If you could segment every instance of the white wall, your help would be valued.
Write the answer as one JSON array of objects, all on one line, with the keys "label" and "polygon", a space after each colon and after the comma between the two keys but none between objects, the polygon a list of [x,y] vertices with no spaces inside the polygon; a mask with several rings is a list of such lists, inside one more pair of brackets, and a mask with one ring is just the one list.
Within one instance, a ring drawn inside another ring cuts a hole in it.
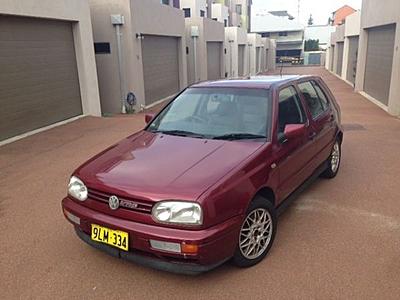
[{"label": "white wall", "polygon": [[361,13],[362,12],[358,11],[354,13],[345,18],[344,42],[344,50],[343,54],[342,71],[341,77],[343,80],[347,81],[348,62],[349,58],[349,37],[359,36],[360,32],[361,20]]},{"label": "white wall", "polygon": [[400,36],[400,1],[396,0],[385,0],[384,5],[382,0],[363,0],[362,8],[360,38],[357,68],[356,85],[356,91],[363,91],[364,89],[365,66],[366,62],[367,48],[368,34],[366,29],[372,27],[381,26],[389,24],[396,24],[396,31],[393,62],[392,69],[391,84],[388,107],[385,108],[389,113],[396,116],[400,116]]},{"label": "white wall", "polygon": [[212,19],[216,19],[217,21],[225,24],[225,21],[228,26],[228,22],[229,14],[228,7],[223,5],[219,3],[214,3],[216,4],[212,4]]},{"label": "white wall", "polygon": [[[160,4],[160,0],[90,0],[94,35],[95,41],[102,42],[110,42],[112,50],[110,55],[96,55],[98,70],[98,74],[102,104],[108,113],[117,113],[121,111],[121,95],[119,85],[118,62],[116,47],[116,36],[115,29],[110,21],[110,14],[122,14],[125,18],[125,23],[122,27],[122,51],[123,63],[122,68],[124,79],[124,97],[128,91],[133,91],[136,96],[138,102],[136,110],[139,110],[145,103],[145,98],[142,55],[142,40],[137,38],[135,34],[170,36],[179,38],[179,47],[178,51],[179,61],[179,85],[181,90],[187,86],[187,79],[185,31],[185,21],[182,10],[169,6]],[[157,16],[157,22],[154,21],[154,16]]]},{"label": "white wall", "polygon": [[207,16],[206,1],[207,0],[180,0],[180,7],[181,9],[186,8],[190,8],[191,10],[191,17],[200,17],[200,12],[201,10],[205,12],[205,17]]},{"label": "white wall", "polygon": [[[250,66],[249,75],[253,75],[251,76],[257,75],[257,64],[256,66],[257,60],[257,48],[261,48],[259,52],[261,53],[263,48],[261,47],[263,46],[262,42],[261,35],[254,33],[249,33],[248,35],[247,33],[248,40],[248,44],[249,52],[248,50],[249,56],[249,62]],[[261,62],[261,58],[260,56],[260,60]]]},{"label": "white wall", "polygon": [[40,4],[35,0],[0,0],[0,13],[21,16],[44,18],[69,21],[73,21],[73,31],[78,72],[83,112],[86,115],[101,116],[101,109],[99,96],[98,83],[96,73],[96,66],[94,52],[92,29],[88,1],[84,0],[41,0]]},{"label": "white wall", "polygon": [[225,57],[225,69],[228,76],[234,78],[239,76],[239,53],[238,49],[239,45],[245,45],[244,60],[244,74],[248,74],[248,59],[245,59],[249,56],[248,52],[247,39],[247,34],[245,30],[241,28],[237,27],[225,27],[225,47],[227,50]]}]

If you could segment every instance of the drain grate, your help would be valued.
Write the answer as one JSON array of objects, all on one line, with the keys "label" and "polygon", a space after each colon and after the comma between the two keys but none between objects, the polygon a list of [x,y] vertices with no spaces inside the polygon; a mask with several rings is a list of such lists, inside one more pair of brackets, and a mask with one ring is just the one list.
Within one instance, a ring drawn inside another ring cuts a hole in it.
[{"label": "drain grate", "polygon": [[346,124],[342,124],[344,130],[347,131],[355,131],[366,130],[366,129],[363,125],[356,123],[348,123]]}]

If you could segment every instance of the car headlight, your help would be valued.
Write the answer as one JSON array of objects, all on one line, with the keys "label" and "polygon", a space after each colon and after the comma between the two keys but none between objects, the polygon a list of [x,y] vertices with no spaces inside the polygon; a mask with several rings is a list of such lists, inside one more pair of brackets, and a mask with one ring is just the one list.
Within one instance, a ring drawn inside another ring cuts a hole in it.
[{"label": "car headlight", "polygon": [[163,223],[179,224],[186,225],[201,225],[203,220],[202,211],[201,207],[198,203],[179,201],[165,201],[157,203],[152,210],[152,215],[155,221]]},{"label": "car headlight", "polygon": [[88,196],[88,192],[87,188],[83,182],[78,178],[74,176],[73,175],[70,179],[68,186],[68,194],[73,197],[80,201],[84,201],[86,200]]}]

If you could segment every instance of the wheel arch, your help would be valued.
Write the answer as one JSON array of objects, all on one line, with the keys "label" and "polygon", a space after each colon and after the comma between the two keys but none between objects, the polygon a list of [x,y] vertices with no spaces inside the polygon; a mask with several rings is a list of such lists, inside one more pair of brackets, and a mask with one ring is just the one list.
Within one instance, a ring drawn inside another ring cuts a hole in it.
[{"label": "wheel arch", "polygon": [[261,189],[257,191],[254,198],[258,196],[259,196],[270,202],[275,208],[276,204],[276,198],[275,193],[272,188],[265,186],[267,187],[262,187]]}]

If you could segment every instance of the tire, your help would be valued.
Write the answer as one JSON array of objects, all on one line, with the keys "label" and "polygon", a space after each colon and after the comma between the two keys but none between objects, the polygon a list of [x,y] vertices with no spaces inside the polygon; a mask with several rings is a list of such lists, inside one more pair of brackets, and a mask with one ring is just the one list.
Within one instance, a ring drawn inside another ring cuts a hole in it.
[{"label": "tire", "polygon": [[[232,261],[234,265],[244,268],[253,266],[255,265],[265,258],[272,246],[277,230],[277,218],[275,209],[271,202],[264,198],[259,196],[257,196],[250,204],[248,208],[239,233],[238,242]],[[257,216],[261,219],[257,226],[252,227],[249,225],[257,223],[249,221]],[[255,249],[251,252],[249,251],[253,244]],[[249,248],[245,247],[247,243],[251,244]],[[267,226],[268,220],[270,225],[267,231],[268,225]],[[246,248],[248,252],[246,256]]]},{"label": "tire", "polygon": [[340,168],[341,158],[341,143],[339,139],[337,139],[332,149],[331,154],[328,159],[327,162],[327,168],[321,175],[321,177],[329,179],[336,177]]}]

